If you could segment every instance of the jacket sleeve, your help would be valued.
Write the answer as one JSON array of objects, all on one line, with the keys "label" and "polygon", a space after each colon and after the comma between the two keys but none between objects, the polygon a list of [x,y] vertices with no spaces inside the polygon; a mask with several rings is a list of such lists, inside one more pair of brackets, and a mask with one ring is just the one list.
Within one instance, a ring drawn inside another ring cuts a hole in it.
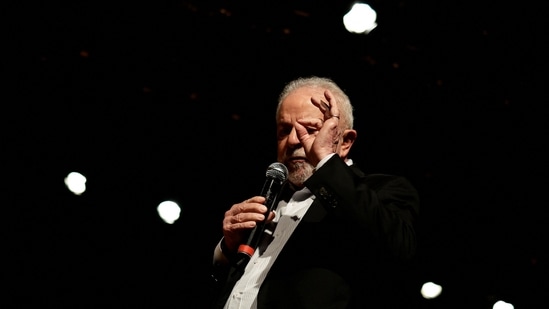
[{"label": "jacket sleeve", "polygon": [[419,194],[409,181],[403,177],[383,174],[366,175],[355,166],[346,164],[339,156],[335,155],[331,158],[304,183],[330,214],[348,222],[352,226],[354,231],[363,235],[365,245],[371,240],[377,242],[390,256],[399,260],[408,260],[415,256],[417,241],[414,225],[419,213]]}]

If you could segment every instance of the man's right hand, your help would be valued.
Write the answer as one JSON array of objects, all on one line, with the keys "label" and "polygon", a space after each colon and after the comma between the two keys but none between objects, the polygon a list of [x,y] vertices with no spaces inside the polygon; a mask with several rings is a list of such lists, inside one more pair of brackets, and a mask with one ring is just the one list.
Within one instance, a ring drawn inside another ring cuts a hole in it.
[{"label": "man's right hand", "polygon": [[[240,203],[234,204],[229,210],[225,212],[222,229],[224,237],[225,245],[229,251],[235,252],[240,244],[244,242],[249,230],[253,229],[257,224],[265,219],[265,214],[269,209],[264,205],[265,201],[265,197],[261,196],[255,196]],[[267,221],[274,219],[275,215],[272,211],[268,216]]]}]

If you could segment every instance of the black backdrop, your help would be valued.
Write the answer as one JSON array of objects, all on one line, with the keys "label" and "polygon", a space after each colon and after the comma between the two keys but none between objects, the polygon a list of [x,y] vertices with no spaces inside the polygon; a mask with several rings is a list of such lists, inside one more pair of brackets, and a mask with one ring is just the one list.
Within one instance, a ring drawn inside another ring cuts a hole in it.
[{"label": "black backdrop", "polygon": [[[163,1],[123,4],[78,1],[70,4],[32,3],[7,5],[3,64],[6,77],[2,118],[2,150],[6,172],[2,224],[7,262],[3,265],[7,285],[2,300],[15,306],[52,307],[109,307],[200,308],[207,297],[208,269],[213,248],[219,238],[223,212],[234,203],[259,192],[266,167],[275,160],[274,115],[276,96],[285,82],[297,76],[316,74],[331,77],[346,90],[355,106],[358,137],[352,155],[367,171],[398,174],[408,177],[421,192],[420,253],[407,285],[412,308],[488,308],[499,298],[515,303],[517,308],[539,308],[549,286],[545,191],[547,186],[546,28],[545,7],[482,2],[470,7],[463,3],[375,1],[370,3],[378,12],[378,27],[368,35],[347,34],[340,20],[351,2],[277,1],[256,2],[248,1]],[[164,224],[155,212],[158,203],[169,198],[182,206],[181,219],[173,225]],[[63,179],[72,170],[88,176],[88,192],[74,197],[64,188]],[[419,298],[419,287],[427,279],[444,285],[442,297],[428,302]]]}]

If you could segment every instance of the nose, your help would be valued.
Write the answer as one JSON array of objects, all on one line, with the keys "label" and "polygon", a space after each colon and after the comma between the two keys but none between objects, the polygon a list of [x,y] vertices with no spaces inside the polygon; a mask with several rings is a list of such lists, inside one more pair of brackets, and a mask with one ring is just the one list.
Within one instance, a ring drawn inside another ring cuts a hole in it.
[{"label": "nose", "polygon": [[300,142],[297,136],[297,132],[295,128],[296,127],[293,127],[288,137],[288,145],[292,147],[293,148],[297,148],[300,146]]}]

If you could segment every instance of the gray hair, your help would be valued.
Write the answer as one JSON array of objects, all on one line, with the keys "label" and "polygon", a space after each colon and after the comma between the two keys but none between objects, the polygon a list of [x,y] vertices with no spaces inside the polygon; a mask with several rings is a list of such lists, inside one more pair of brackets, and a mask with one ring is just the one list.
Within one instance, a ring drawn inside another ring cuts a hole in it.
[{"label": "gray hair", "polygon": [[354,121],[353,112],[353,107],[348,96],[346,94],[332,79],[324,77],[312,76],[308,77],[300,77],[287,83],[280,94],[276,111],[277,118],[283,100],[292,92],[297,89],[305,87],[327,89],[333,94],[338,103],[341,119],[348,129],[352,129]]}]

